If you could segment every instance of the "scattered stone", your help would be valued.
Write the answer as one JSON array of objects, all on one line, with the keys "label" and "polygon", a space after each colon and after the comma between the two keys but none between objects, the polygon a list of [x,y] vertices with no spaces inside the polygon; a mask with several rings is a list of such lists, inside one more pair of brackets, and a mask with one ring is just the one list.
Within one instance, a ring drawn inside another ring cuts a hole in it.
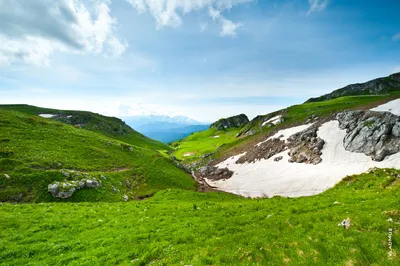
[{"label": "scattered stone", "polygon": [[342,221],[342,222],[337,225],[340,226],[341,226],[346,229],[349,229],[351,225],[350,222],[351,224],[351,220],[350,218],[346,218],[346,219]]},{"label": "scattered stone", "polygon": [[4,176],[6,179],[10,179],[10,176],[8,174],[4,174]]},{"label": "scattered stone", "polygon": [[104,175],[100,175],[100,178],[104,180],[108,180],[107,179]]},{"label": "scattered stone", "polygon": [[96,179],[97,178],[93,178],[91,179],[84,179],[76,181],[74,179],[73,181],[55,182],[51,184],[48,185],[48,190],[52,195],[53,197],[57,198],[61,198],[63,199],[71,197],[75,191],[86,187],[87,188],[96,188],[101,187],[101,181]]},{"label": "scattered stone", "polygon": [[131,189],[129,188],[131,188],[131,184],[129,179],[127,177],[125,181],[127,188]]},{"label": "scattered stone", "polygon": [[274,161],[277,162],[281,161],[283,158],[283,156],[278,156],[274,158]]},{"label": "scattered stone", "polygon": [[117,191],[117,190],[112,184],[112,189],[115,194]]},{"label": "scattered stone", "polygon": [[337,201],[333,202],[334,205],[341,205],[341,203]]},{"label": "scattered stone", "polygon": [[66,177],[70,178],[71,176],[71,174],[65,170],[61,170],[60,172]]},{"label": "scattered stone", "polygon": [[126,203],[129,199],[130,198],[126,195],[123,195],[123,198]]}]

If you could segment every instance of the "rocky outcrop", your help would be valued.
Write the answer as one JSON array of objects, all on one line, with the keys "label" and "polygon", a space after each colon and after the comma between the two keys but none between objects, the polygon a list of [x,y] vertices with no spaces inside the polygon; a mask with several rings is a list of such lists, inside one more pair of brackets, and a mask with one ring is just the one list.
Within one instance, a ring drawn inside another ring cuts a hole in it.
[{"label": "rocky outcrop", "polygon": [[[262,159],[268,159],[286,150],[289,150],[288,154],[290,157],[289,162],[316,164],[321,162],[322,149],[325,143],[326,142],[317,136],[318,126],[317,124],[289,137],[287,142],[279,139],[281,138],[270,139],[255,146],[244,155],[237,160],[236,163],[250,163]],[[284,157],[281,156],[274,158],[274,161],[280,161]]]},{"label": "rocky outcrop", "polygon": [[101,181],[96,179],[97,178],[85,178],[87,179],[69,181],[57,182],[48,185],[48,190],[52,195],[53,197],[58,198],[65,199],[70,197],[78,190],[84,188],[98,188],[102,186]]},{"label": "rocky outcrop", "polygon": [[318,137],[317,138],[317,133],[319,126],[316,124],[300,132],[293,135],[288,138],[289,145],[291,148],[288,154],[290,157],[289,162],[304,163],[313,164],[315,165],[322,162],[321,154],[322,156],[322,151],[325,141]]},{"label": "rocky outcrop", "polygon": [[316,102],[328,100],[333,99],[344,96],[359,95],[366,95],[370,94],[377,95],[386,94],[392,91],[400,91],[400,73],[396,73],[387,77],[375,79],[364,83],[356,84],[349,85],[343,88],[336,90],[331,93],[315,98],[311,98],[306,102]]},{"label": "rocky outcrop", "polygon": [[210,128],[215,128],[218,130],[224,130],[230,128],[238,128],[248,123],[249,123],[249,121],[248,117],[244,114],[241,114],[239,115],[227,118],[223,118],[212,124],[211,124]]},{"label": "rocky outcrop", "polygon": [[347,133],[343,141],[343,144],[346,150],[353,152],[363,153],[370,157],[376,161],[380,161],[384,160],[386,156],[400,152],[400,117],[388,112],[358,111],[346,111],[336,115],[336,118],[339,122],[339,126],[343,131],[345,128]]},{"label": "rocky outcrop", "polygon": [[202,178],[206,178],[210,180],[216,181],[217,180],[224,180],[228,179],[233,176],[233,171],[231,171],[227,168],[221,168],[209,166],[203,166],[205,167],[201,167],[196,174],[198,176]]}]

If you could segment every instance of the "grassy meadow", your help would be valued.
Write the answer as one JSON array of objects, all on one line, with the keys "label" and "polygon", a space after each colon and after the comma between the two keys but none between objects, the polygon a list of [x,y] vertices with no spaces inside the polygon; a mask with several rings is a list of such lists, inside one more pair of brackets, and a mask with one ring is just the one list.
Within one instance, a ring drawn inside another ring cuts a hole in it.
[{"label": "grassy meadow", "polygon": [[[74,203],[0,204],[0,265],[7,265],[378,265],[400,265],[400,171],[390,170],[378,170],[370,173],[346,178],[336,187],[316,196],[295,198],[246,199],[223,193],[199,193],[174,189],[157,192],[152,198],[124,203],[84,202]],[[351,218],[351,225],[348,230],[337,225],[345,218]]]}]

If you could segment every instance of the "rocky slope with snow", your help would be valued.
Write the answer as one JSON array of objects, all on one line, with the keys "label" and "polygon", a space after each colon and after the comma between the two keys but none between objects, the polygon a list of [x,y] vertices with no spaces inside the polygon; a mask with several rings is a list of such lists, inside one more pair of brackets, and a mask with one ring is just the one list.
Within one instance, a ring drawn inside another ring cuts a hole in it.
[{"label": "rocky slope with snow", "polygon": [[202,175],[208,184],[220,190],[248,197],[262,197],[283,196],[294,197],[318,194],[332,187],[348,175],[358,174],[367,171],[370,167],[389,168],[400,168],[400,119],[398,115],[400,111],[399,100],[395,100],[368,111],[343,111],[324,119],[318,119],[311,123],[280,130],[259,143],[247,149],[247,151],[228,158],[214,166],[230,173],[226,178],[208,178]]}]

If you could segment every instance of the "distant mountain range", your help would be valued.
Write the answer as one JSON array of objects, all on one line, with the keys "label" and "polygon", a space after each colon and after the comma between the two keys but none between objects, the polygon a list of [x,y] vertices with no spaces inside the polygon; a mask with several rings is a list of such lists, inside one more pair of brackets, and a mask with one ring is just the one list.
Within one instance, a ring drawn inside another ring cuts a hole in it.
[{"label": "distant mountain range", "polygon": [[167,143],[180,139],[184,138],[188,136],[192,133],[205,130],[209,128],[209,124],[202,123],[193,119],[183,116],[177,116],[169,117],[171,116],[153,115],[146,116],[132,116],[120,117],[127,124],[139,132],[153,139]]}]

